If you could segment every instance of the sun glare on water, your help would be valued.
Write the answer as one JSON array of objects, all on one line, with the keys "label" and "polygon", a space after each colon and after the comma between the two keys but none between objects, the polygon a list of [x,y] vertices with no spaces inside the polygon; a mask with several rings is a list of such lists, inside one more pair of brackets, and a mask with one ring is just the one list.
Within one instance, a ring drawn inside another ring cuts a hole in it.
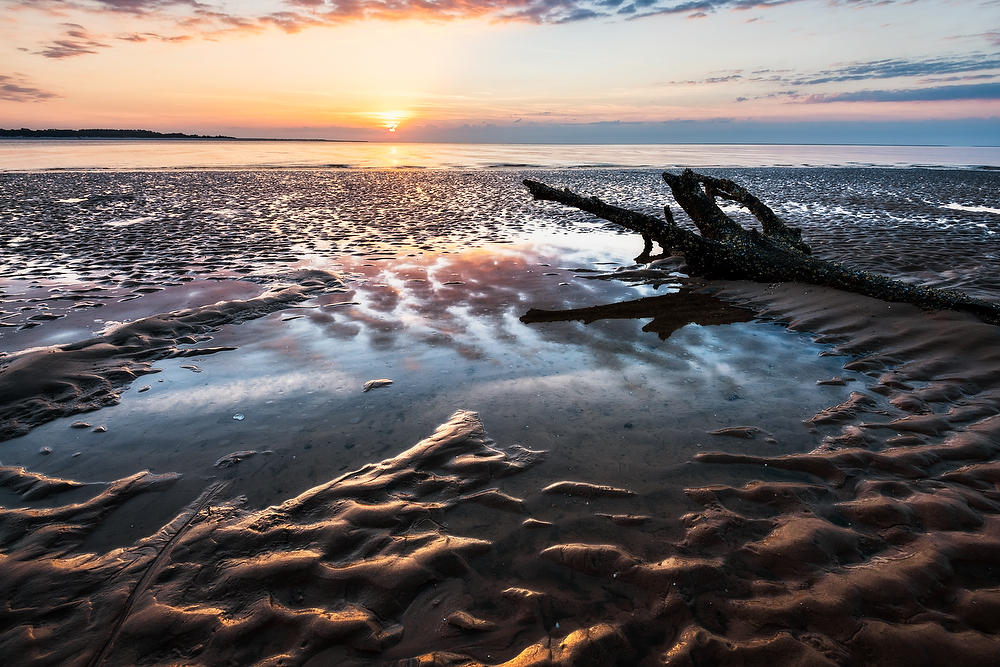
[{"label": "sun glare on water", "polygon": [[402,122],[410,117],[410,113],[403,111],[383,111],[372,114],[390,133],[395,133]]}]

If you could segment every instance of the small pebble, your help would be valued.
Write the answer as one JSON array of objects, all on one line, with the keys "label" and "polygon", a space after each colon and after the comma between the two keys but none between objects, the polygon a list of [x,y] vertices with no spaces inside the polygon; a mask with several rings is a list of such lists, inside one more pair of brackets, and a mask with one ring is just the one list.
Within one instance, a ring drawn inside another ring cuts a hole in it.
[{"label": "small pebble", "polygon": [[91,427],[91,424],[83,421],[78,421],[71,424],[70,427],[78,429],[89,428]]},{"label": "small pebble", "polygon": [[151,385],[146,385],[138,389],[139,394],[140,393],[148,391],[151,389]]},{"label": "small pebble", "polygon": [[39,451],[40,454],[44,455],[48,455],[52,453],[52,449],[49,447],[42,447]]},{"label": "small pebble", "polygon": [[95,433],[105,433],[107,430],[106,426],[102,425],[99,425],[93,429],[94,434]]}]

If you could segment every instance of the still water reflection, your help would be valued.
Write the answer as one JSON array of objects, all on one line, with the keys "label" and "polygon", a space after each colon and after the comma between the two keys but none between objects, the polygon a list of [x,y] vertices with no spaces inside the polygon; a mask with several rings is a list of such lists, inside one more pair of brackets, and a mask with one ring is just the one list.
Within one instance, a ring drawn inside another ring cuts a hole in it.
[{"label": "still water reflection", "polygon": [[[527,243],[381,261],[345,259],[337,267],[349,281],[350,292],[327,295],[259,320],[225,328],[208,345],[237,346],[237,350],[198,358],[196,373],[182,359],[159,362],[162,373],[142,379],[124,394],[121,404],[87,417],[109,429],[101,434],[67,428],[73,418],[56,420],[4,445],[5,461],[67,477],[91,481],[115,479],[144,468],[185,473],[185,478],[163,497],[136,500],[133,527],[137,535],[154,528],[214,477],[225,474],[257,506],[279,501],[348,470],[404,450],[459,408],[479,411],[492,438],[551,452],[544,465],[502,483],[512,494],[530,497],[551,481],[569,478],[625,486],[651,499],[674,488],[674,503],[683,503],[679,490],[697,474],[688,463],[696,452],[721,447],[707,431],[738,425],[757,425],[768,437],[746,442],[741,450],[770,454],[814,448],[820,438],[800,421],[847,396],[847,387],[817,387],[816,381],[844,372],[838,359],[818,356],[818,345],[777,325],[749,321],[748,314],[701,295],[586,278],[561,259],[572,253],[549,244]],[[264,452],[224,471],[212,466],[219,458],[238,449]],[[392,386],[361,393],[365,380],[391,378]],[[52,447],[51,456],[38,456],[41,446]]]}]

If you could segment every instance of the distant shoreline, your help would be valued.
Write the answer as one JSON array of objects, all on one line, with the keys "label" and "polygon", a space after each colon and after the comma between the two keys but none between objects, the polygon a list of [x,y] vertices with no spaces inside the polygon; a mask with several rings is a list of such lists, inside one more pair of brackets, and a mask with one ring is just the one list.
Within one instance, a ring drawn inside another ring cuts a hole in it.
[{"label": "distant shoreline", "polygon": [[27,128],[13,129],[0,129],[0,139],[118,139],[193,140],[260,142],[371,143],[376,144],[392,143],[486,145],[533,146],[547,145],[552,146],[759,146],[766,147],[789,146],[812,146],[884,148],[999,148],[994,144],[933,144],[861,143],[854,142],[832,143],[763,142],[719,141],[689,142],[676,141],[618,142],[599,141],[593,142],[559,141],[548,142],[530,141],[503,141],[499,142],[458,140],[452,141],[431,141],[397,138],[393,141],[386,139],[367,140],[363,139],[344,139],[277,137],[237,137],[226,135],[201,135],[176,132],[164,133],[149,130],[97,129],[83,129],[79,130],[57,129],[32,130]]},{"label": "distant shoreline", "polygon": [[83,129],[79,130],[57,129],[33,130],[25,128],[15,129],[0,129],[0,138],[13,139],[109,139],[113,140],[128,139],[153,139],[243,141],[281,142],[294,141],[348,143],[366,143],[366,140],[349,140],[308,138],[304,139],[255,137],[249,138],[220,135],[201,135],[176,132],[172,133],[164,133],[147,130],[97,129]]}]

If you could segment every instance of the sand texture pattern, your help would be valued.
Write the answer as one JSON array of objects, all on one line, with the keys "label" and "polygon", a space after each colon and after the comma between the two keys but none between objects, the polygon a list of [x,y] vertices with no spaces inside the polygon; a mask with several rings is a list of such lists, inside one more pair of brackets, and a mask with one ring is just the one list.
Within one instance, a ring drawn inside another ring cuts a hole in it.
[{"label": "sand texture pattern", "polygon": [[[416,664],[505,664],[834,665],[993,664],[999,651],[1000,471],[1000,331],[956,313],[922,314],[916,309],[813,287],[726,284],[718,294],[817,335],[871,380],[846,402],[804,419],[825,434],[822,446],[811,452],[771,457],[716,451],[697,455],[697,464],[745,482],[688,488],[687,495],[700,509],[680,517],[676,540],[645,530],[647,517],[630,513],[631,491],[584,480],[562,480],[538,489],[534,498],[567,496],[616,504],[617,514],[594,513],[594,524],[562,525],[545,520],[538,503],[491,488],[492,481],[540,462],[541,453],[515,446],[503,449],[491,444],[476,414],[461,411],[415,447],[258,512],[224,500],[224,481],[212,482],[201,497],[154,536],[104,554],[80,552],[82,539],[120,502],[174,481],[174,476],[141,473],[108,486],[88,501],[56,508],[3,510],[3,579],[10,600],[2,615],[2,651],[36,664],[329,664],[416,659]],[[4,485],[51,497],[76,483],[6,468]],[[490,523],[512,514],[525,520],[513,535],[453,532],[465,510]]]},{"label": "sand texture pattern", "polygon": [[[512,168],[493,171],[345,170],[0,174],[0,265],[0,663],[16,665],[672,665],[996,665],[1000,649],[1000,329],[958,312],[933,312],[805,285],[686,281],[673,265],[623,266],[639,247],[583,215],[529,202],[519,182],[540,173]],[[741,180],[805,233],[817,255],[995,300],[1000,292],[1000,261],[992,244],[1000,217],[989,213],[1000,172],[776,168],[712,172]],[[616,204],[644,201],[655,215],[670,195],[650,190],[651,170],[565,170],[543,175]],[[364,392],[369,380],[393,382]]]},{"label": "sand texture pattern", "polygon": [[[312,658],[322,662],[361,661],[403,643],[405,625],[419,639],[422,627],[437,628],[439,619],[465,610],[439,607],[428,595],[436,584],[475,585],[467,560],[492,548],[489,541],[445,534],[437,522],[458,505],[476,500],[473,490],[488,485],[491,479],[518,472],[540,460],[541,454],[515,446],[502,451],[490,443],[476,414],[460,411],[428,438],[395,457],[348,474],[279,505],[256,512],[242,511],[238,502],[220,502],[224,483],[216,482],[162,530],[128,548],[101,554],[74,553],[83,536],[107,513],[130,496],[172,482],[172,477],[144,473],[113,483],[87,502],[46,510],[4,510],[0,515],[4,536],[2,573],[9,600],[2,614],[2,653],[31,663],[72,665],[178,663],[301,664]],[[487,628],[467,614],[456,616],[451,624],[481,632]]]}]

